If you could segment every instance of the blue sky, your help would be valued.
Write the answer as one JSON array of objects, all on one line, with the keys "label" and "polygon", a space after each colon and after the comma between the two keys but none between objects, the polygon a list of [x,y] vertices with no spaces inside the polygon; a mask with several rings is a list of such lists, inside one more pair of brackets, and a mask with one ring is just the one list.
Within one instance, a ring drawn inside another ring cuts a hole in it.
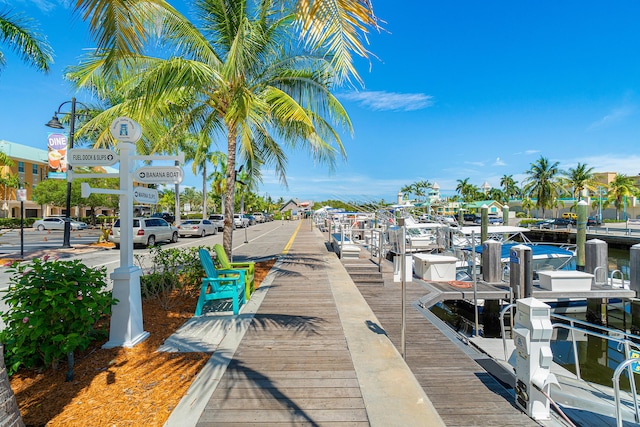
[{"label": "blue sky", "polygon": [[[365,200],[395,200],[400,187],[421,180],[439,183],[443,194],[453,194],[458,180],[467,178],[478,187],[485,181],[497,188],[502,175],[512,175],[520,182],[531,163],[543,155],[567,170],[582,161],[600,172],[640,173],[640,107],[640,34],[636,22],[640,14],[640,3],[633,1],[602,2],[588,1],[502,1],[394,2],[374,0],[375,13],[385,22],[383,32],[369,35],[370,49],[375,55],[370,61],[357,59],[357,66],[366,87],[343,87],[336,91],[352,119],[355,134],[342,136],[349,157],[330,174],[325,165],[317,165],[303,152],[289,152],[288,190],[280,185],[272,171],[265,170],[260,192],[278,198]],[[21,63],[4,45],[0,47],[9,59],[0,76],[0,139],[45,148],[48,129],[43,125],[62,102],[75,94],[61,76],[65,66],[76,63],[85,48],[93,46],[84,23],[71,13],[70,1],[44,0],[0,0],[0,10],[8,5],[36,19],[55,50],[56,62],[50,74],[42,75]],[[186,166],[184,184],[199,186],[201,181]]]}]

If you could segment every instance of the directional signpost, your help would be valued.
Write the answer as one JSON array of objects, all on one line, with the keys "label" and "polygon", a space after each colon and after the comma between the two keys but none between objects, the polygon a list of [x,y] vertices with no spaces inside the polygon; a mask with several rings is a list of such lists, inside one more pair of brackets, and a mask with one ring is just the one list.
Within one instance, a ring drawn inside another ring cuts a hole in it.
[{"label": "directional signpost", "polygon": [[[82,186],[82,196],[87,198],[90,193],[118,194],[120,199],[120,265],[110,276],[113,282],[113,297],[119,301],[112,308],[109,341],[103,345],[104,348],[123,347],[132,347],[146,339],[150,333],[144,331],[143,326],[140,286],[141,269],[133,264],[133,202],[154,204],[158,203],[158,190],[133,186],[133,181],[153,184],[182,182],[183,172],[179,166],[144,166],[132,172],[133,160],[160,160],[183,161],[183,156],[135,156],[135,143],[140,139],[142,132],[140,125],[129,118],[119,117],[113,121],[110,127],[111,134],[119,143],[120,153],[105,149],[75,149],[69,151],[71,164],[75,166],[108,166],[120,162],[119,174],[120,186],[118,190],[110,189],[92,188],[85,182]],[[111,176],[107,174],[84,174],[83,177],[94,178]]]}]

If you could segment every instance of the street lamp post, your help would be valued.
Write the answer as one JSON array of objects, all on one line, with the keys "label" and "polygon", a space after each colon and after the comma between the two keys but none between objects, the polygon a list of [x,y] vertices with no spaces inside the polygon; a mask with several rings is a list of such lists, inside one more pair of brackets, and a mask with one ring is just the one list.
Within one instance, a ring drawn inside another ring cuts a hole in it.
[{"label": "street lamp post", "polygon": [[[76,102],[76,98],[72,97],[71,101],[62,102],[50,121],[44,125],[56,129],[64,129],[64,127],[59,121],[57,117],[58,114],[69,114],[69,139],[68,150],[73,149],[75,128],[76,106],[78,104],[82,105],[85,109],[89,109],[84,104]],[[67,177],[66,208],[66,218],[64,226],[63,244],[61,248],[71,248],[70,242],[71,220],[70,216],[71,206],[71,194],[72,184],[71,180]],[[71,113],[64,113],[60,111],[64,105],[71,103]],[[72,168],[70,164],[66,164],[68,173]],[[85,115],[83,113],[79,115]]]}]

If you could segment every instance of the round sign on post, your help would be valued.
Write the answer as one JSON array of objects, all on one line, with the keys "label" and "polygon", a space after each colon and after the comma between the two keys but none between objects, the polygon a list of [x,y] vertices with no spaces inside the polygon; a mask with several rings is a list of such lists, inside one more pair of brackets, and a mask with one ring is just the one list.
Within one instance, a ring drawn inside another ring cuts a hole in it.
[{"label": "round sign on post", "polygon": [[135,143],[142,137],[142,130],[140,125],[133,120],[127,117],[118,117],[111,122],[110,131],[113,136],[117,141]]}]

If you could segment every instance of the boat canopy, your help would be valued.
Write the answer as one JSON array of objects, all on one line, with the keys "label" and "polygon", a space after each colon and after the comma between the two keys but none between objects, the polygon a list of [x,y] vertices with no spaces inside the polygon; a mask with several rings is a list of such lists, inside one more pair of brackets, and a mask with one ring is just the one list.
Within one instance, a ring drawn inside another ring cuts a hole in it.
[{"label": "boat canopy", "polygon": [[[525,233],[531,231],[528,228],[512,226],[487,226],[487,234],[510,234]],[[481,233],[481,226],[464,226],[459,229],[461,233],[465,234],[470,236],[473,231],[479,237]]]},{"label": "boat canopy", "polygon": [[[569,250],[557,246],[540,244],[530,245],[532,244],[524,244],[524,245],[532,249],[532,256],[566,256],[571,257],[575,254]],[[524,243],[508,243],[502,245],[501,258],[510,258],[511,249],[515,246],[521,245]],[[475,249],[477,253],[482,253],[482,245],[478,245]],[[470,251],[472,247],[464,248],[462,249],[465,250]]]}]

